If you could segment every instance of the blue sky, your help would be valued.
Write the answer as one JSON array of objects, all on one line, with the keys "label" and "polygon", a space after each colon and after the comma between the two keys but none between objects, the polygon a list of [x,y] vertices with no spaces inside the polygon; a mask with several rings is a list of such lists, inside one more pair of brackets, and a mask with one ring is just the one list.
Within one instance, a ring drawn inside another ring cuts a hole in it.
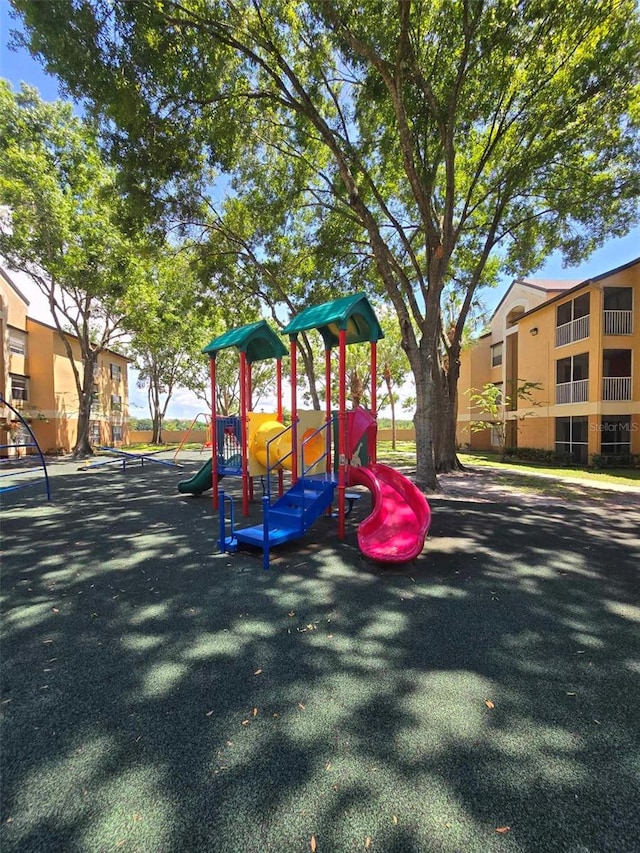
[{"label": "blue sky", "polygon": [[[533,275],[537,278],[550,278],[585,279],[622,265],[640,256],[640,226],[622,238],[613,238],[591,255],[589,259],[576,266],[563,267],[560,255],[552,255],[544,266]],[[10,81],[15,89],[23,82],[35,86],[44,100],[53,100],[60,96],[56,80],[45,73],[40,65],[24,50],[15,52],[8,49],[10,30],[17,25],[10,19],[8,2],[0,0],[0,76]],[[200,410],[202,404],[191,399],[190,395],[180,393],[169,409],[169,417],[190,417]],[[137,391],[132,380],[130,389],[132,406],[131,416],[145,416],[144,408],[139,408],[146,396]],[[496,305],[512,280],[505,278],[496,290],[484,295],[490,309]]]}]

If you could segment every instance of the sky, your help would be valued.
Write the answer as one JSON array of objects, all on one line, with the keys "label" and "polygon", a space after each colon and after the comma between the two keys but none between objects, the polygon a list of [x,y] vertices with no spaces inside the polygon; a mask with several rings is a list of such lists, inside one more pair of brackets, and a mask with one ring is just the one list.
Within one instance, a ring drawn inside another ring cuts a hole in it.
[{"label": "sky", "polygon": [[[547,279],[585,279],[625,264],[640,256],[640,226],[622,238],[611,238],[587,260],[573,267],[564,267],[560,255],[552,255],[541,269],[537,270],[533,277]],[[45,73],[40,65],[24,50],[15,51],[9,50],[10,30],[16,28],[16,23],[11,19],[7,0],[0,0],[0,76],[9,80],[16,90],[22,81],[36,87],[44,100],[54,100],[60,96],[56,79]],[[196,400],[190,392],[180,389],[175,394],[169,406],[167,417],[191,418],[201,411],[202,403]],[[145,393],[136,388],[136,373],[130,370],[130,417],[148,417]],[[30,312],[36,319],[49,320],[40,312],[48,310],[36,288],[21,277],[19,285],[31,301]],[[492,310],[502,297],[511,282],[511,278],[505,278],[496,289],[484,294],[488,309]]]}]

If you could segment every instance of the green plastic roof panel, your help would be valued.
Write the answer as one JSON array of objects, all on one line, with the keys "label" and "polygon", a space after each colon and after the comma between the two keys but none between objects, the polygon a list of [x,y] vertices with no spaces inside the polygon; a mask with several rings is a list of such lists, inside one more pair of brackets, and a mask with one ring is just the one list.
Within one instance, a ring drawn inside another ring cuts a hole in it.
[{"label": "green plastic roof panel", "polygon": [[246,353],[248,363],[275,358],[281,358],[287,355],[288,351],[277,334],[272,329],[266,321],[262,320],[255,323],[249,324],[226,332],[209,343],[202,351],[212,357],[220,350],[235,347],[238,351]]},{"label": "green plastic roof panel", "polygon": [[352,296],[343,297],[320,305],[309,307],[294,317],[281,333],[294,337],[301,332],[313,329],[318,330],[322,335],[327,349],[337,346],[339,341],[338,334],[339,330],[347,330],[346,343],[375,342],[381,339],[384,335],[371,304],[363,292]]}]

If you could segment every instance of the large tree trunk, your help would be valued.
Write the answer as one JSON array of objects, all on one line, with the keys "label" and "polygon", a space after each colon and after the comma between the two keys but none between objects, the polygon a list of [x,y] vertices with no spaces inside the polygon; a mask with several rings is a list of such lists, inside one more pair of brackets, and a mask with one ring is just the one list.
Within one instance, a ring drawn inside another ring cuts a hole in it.
[{"label": "large tree trunk", "polygon": [[153,414],[152,425],[152,436],[151,443],[155,445],[158,444],[163,444],[162,429],[162,421],[163,421],[161,413],[156,409]]},{"label": "large tree trunk", "polygon": [[436,406],[436,396],[434,392],[432,370],[432,358],[421,346],[407,352],[414,376],[416,395],[416,408],[414,418],[414,423],[416,442],[416,484],[420,488],[427,491],[438,491],[438,486],[434,458],[433,428]]},{"label": "large tree trunk", "polygon": [[434,380],[434,387],[438,396],[437,417],[434,425],[435,437],[435,463],[437,472],[442,473],[463,469],[456,454],[456,435],[458,396],[459,363],[459,348],[454,345],[451,349],[446,365],[437,364]]},{"label": "large tree trunk", "polygon": [[321,405],[320,398],[318,393],[313,352],[307,335],[303,331],[298,339],[298,353],[304,365],[305,378],[306,378],[311,399],[311,404],[314,410],[321,410]]},{"label": "large tree trunk", "polygon": [[95,358],[92,353],[86,353],[84,360],[82,387],[79,391],[79,404],[76,442],[72,452],[72,458],[84,458],[94,455],[90,439],[90,423],[93,388],[93,378]]}]

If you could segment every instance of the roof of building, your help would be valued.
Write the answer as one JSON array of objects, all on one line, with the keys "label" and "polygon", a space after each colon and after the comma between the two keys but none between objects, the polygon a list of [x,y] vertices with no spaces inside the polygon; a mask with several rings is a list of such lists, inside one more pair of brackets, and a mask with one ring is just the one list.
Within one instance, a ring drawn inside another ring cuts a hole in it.
[{"label": "roof of building", "polygon": [[582,280],[573,286],[566,289],[537,306],[524,313],[522,316],[528,316],[541,309],[560,300],[570,293],[579,291],[581,289],[632,267],[640,263],[640,256],[631,261],[618,267],[595,276]]},{"label": "roof of building", "polygon": [[354,295],[343,297],[318,305],[307,308],[294,317],[281,333],[294,337],[301,332],[314,329],[321,333],[325,344],[325,348],[330,349],[339,343],[339,331],[346,331],[346,343],[375,342],[383,338],[384,334],[372,306],[364,293],[359,293]]},{"label": "roof of building", "polygon": [[28,299],[22,292],[15,283],[12,278],[4,267],[0,266],[0,273],[7,283],[15,292],[19,297],[25,304],[27,306],[30,304]]},{"label": "roof of building", "polygon": [[618,267],[587,279],[538,279],[516,278],[511,283],[496,307],[492,316],[496,314],[510,293],[513,287],[519,284],[550,294],[550,297],[543,302],[525,312],[522,316],[526,316],[566,296],[568,293],[621,272],[639,263],[640,263],[640,256],[631,261]]},{"label": "roof of building", "polygon": [[288,351],[281,340],[265,320],[263,320],[230,330],[210,342],[201,352],[214,356],[218,351],[233,347],[246,354],[248,363],[274,358],[278,359],[287,355]]},{"label": "roof of building", "polygon": [[549,294],[570,289],[581,283],[579,279],[570,280],[540,279],[515,278],[511,283],[494,310],[492,316],[495,316],[515,286],[520,285]]}]

